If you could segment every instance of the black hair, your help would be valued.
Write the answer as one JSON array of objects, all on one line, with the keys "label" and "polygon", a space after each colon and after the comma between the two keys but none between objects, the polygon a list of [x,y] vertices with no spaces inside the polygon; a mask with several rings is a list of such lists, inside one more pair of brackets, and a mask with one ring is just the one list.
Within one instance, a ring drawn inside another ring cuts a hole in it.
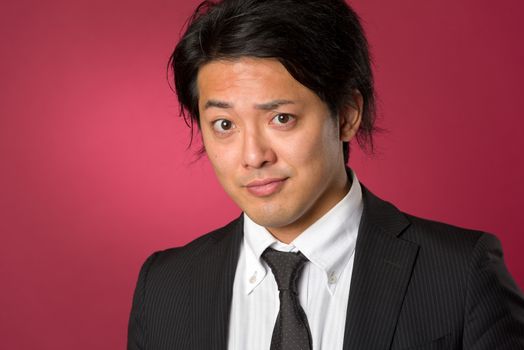
[{"label": "black hair", "polygon": [[[168,62],[174,73],[174,85],[184,119],[193,132],[194,121],[200,128],[198,104],[197,76],[200,66],[214,60],[232,60],[244,57],[273,58],[279,61],[295,79],[318,95],[327,105],[335,117],[341,109],[354,105],[355,93],[360,93],[363,100],[362,121],[356,136],[359,145],[365,150],[373,150],[372,136],[375,129],[375,96],[368,44],[358,16],[343,0],[224,0],[220,1],[203,1],[196,9],[189,21],[186,31],[177,45]],[[349,144],[344,142],[344,159],[347,164],[349,156]]]}]

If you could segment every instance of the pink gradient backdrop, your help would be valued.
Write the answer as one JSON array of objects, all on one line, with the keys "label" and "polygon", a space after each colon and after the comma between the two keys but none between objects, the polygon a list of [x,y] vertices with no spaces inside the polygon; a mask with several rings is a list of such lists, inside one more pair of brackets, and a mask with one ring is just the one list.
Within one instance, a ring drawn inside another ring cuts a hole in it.
[{"label": "pink gradient backdrop", "polygon": [[[177,103],[166,82],[166,61],[196,1],[20,1],[4,1],[0,6],[1,74],[0,115],[0,278],[0,337],[3,349],[124,349],[130,302],[140,263],[154,250],[179,245],[238,216],[239,210],[220,189],[205,158],[192,165],[192,150],[187,151],[188,131],[177,115]],[[524,52],[522,43],[524,2],[520,0],[483,1],[353,0],[353,4],[363,18],[374,53],[376,79],[380,102],[380,125],[390,131],[377,137],[378,153],[371,159],[354,148],[352,164],[360,179],[377,194],[413,214],[496,233],[504,245],[507,264],[520,286],[524,286],[524,269],[522,225],[524,124],[522,91]]]}]

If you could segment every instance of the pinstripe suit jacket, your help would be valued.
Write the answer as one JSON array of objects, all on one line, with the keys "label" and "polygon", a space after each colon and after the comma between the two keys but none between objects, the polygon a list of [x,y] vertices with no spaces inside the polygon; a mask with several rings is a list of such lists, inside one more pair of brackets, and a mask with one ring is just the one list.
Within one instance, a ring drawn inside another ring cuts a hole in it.
[{"label": "pinstripe suit jacket", "polygon": [[[362,185],[364,206],[355,253],[354,267],[348,304],[344,344],[345,350],[418,349],[524,349],[524,298],[505,267],[499,242],[493,235],[417,218],[401,212],[391,204],[379,199]],[[227,348],[228,326],[233,284],[243,233],[242,216],[226,226],[203,236],[185,246],[155,253],[147,259],[140,272],[135,292],[128,330],[128,350],[172,350],[176,349],[221,350]]]}]

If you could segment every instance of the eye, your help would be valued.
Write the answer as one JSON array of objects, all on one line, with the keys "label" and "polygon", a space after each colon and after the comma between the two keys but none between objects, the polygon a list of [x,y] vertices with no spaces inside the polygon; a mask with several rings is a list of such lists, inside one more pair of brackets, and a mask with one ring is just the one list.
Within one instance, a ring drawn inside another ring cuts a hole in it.
[{"label": "eye", "polygon": [[235,127],[233,123],[229,120],[225,119],[218,119],[212,123],[213,128],[216,132],[221,133],[227,132],[234,128]]},{"label": "eye", "polygon": [[277,125],[285,125],[290,123],[295,120],[295,117],[289,114],[279,113],[271,121]]}]

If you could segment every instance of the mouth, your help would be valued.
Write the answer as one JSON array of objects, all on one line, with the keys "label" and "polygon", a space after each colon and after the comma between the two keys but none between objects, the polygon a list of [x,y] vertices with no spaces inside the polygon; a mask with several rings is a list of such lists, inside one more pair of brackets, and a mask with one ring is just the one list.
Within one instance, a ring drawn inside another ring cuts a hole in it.
[{"label": "mouth", "polygon": [[266,197],[276,193],[280,191],[288,178],[270,178],[268,179],[256,180],[249,183],[245,186],[248,192],[253,195],[257,197]]}]

